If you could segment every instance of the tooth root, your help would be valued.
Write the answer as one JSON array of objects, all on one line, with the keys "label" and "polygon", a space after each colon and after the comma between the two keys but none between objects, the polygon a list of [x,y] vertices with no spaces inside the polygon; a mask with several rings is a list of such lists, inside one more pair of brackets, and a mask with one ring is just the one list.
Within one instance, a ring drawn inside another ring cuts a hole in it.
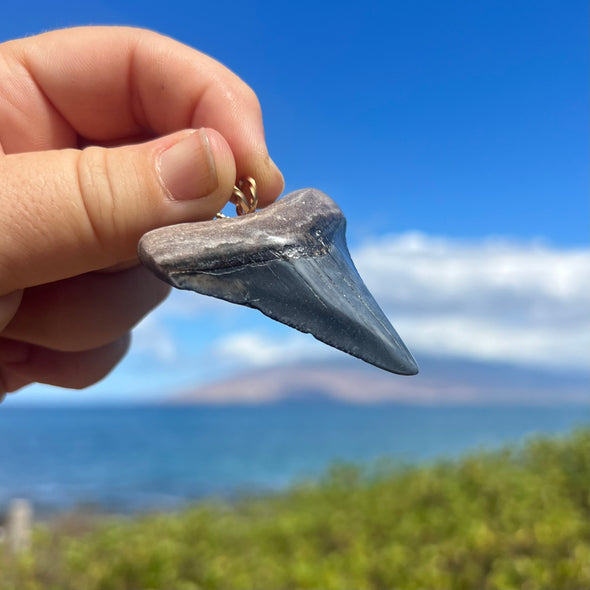
[{"label": "tooth root", "polygon": [[141,239],[138,250],[141,261],[156,274],[175,287],[194,291],[258,309],[271,318],[304,332],[310,333],[323,342],[388,371],[406,375],[417,374],[418,368],[412,356],[362,281],[349,255],[345,240],[345,220],[339,208],[328,196],[314,189],[304,189],[290,194],[262,211],[241,217],[166,227],[148,233]]}]

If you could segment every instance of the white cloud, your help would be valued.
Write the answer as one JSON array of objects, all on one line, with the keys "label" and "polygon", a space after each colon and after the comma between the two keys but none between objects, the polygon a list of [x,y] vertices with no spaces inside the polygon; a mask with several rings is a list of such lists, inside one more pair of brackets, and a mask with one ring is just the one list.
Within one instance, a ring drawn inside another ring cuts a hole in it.
[{"label": "white cloud", "polygon": [[417,233],[387,236],[365,245],[352,254],[363,279],[411,349],[423,353],[505,361],[530,365],[581,368],[588,368],[590,340],[590,252],[584,249],[557,249],[539,242],[525,243],[496,239],[468,241],[431,237]]},{"label": "white cloud", "polygon": [[288,338],[280,337],[270,337],[256,332],[246,331],[231,333],[219,339],[215,344],[213,350],[214,357],[219,360],[230,360],[234,365],[247,366],[259,368],[288,363],[294,361],[314,359],[333,355],[332,349],[315,340],[308,335],[297,333],[291,334]]}]

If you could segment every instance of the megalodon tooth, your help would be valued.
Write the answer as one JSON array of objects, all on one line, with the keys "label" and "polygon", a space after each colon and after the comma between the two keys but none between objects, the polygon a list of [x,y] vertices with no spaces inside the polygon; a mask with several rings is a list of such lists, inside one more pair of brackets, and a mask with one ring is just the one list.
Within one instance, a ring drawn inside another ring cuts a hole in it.
[{"label": "megalodon tooth", "polygon": [[178,224],[153,230],[144,235],[139,242],[138,252],[141,262],[163,280],[177,288],[193,291],[257,309],[271,318],[305,333],[310,333],[319,340],[385,370],[398,374],[413,375],[418,372],[417,364],[389,321],[364,284],[351,259],[345,239],[346,220],[336,203],[318,189],[303,189],[291,193],[266,208],[246,215],[203,222]]}]

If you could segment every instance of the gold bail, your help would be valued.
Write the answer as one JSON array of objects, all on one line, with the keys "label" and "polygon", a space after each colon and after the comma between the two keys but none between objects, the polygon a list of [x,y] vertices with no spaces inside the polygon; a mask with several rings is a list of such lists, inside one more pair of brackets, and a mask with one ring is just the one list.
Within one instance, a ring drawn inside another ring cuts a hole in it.
[{"label": "gold bail", "polygon": [[[237,184],[233,188],[232,194],[229,201],[236,206],[236,213],[239,217],[253,212],[257,209],[258,203],[256,181],[251,177],[244,177],[239,180]],[[216,216],[216,218],[228,217],[220,212]]]}]

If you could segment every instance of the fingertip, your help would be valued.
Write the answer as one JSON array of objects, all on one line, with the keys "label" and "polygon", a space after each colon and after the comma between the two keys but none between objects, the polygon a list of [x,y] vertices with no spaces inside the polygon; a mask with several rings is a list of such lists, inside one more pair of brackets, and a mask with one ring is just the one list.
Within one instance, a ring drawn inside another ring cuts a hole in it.
[{"label": "fingertip", "polygon": [[129,352],[131,345],[132,339],[132,335],[130,331],[111,344],[112,349],[112,355],[116,362],[120,360]]},{"label": "fingertip", "polygon": [[188,206],[196,211],[195,219],[209,219],[224,207],[231,196],[233,187],[240,178],[253,177],[257,183],[259,204],[262,208],[274,201],[281,193],[284,187],[283,175],[270,157],[264,145],[250,150],[245,158],[240,156],[240,152],[235,153],[226,138],[214,128],[204,127],[196,131],[180,132],[180,140],[168,147],[160,154],[157,166],[158,174],[170,200],[195,204]]},{"label": "fingertip", "polygon": [[261,151],[257,152],[253,152],[246,161],[242,162],[238,168],[237,179],[250,176],[255,179],[257,187],[258,207],[264,207],[275,201],[283,191],[285,183],[282,173],[266,151]]},{"label": "fingertip", "polygon": [[94,384],[106,377],[123,358],[129,349],[131,340],[130,334],[126,334],[122,337],[101,347],[85,351],[71,352],[58,351],[38,346],[30,345],[30,354],[26,362],[10,364],[8,368],[13,381],[9,384],[12,390],[25,384],[33,382],[43,383],[73,389],[82,389]]},{"label": "fingertip", "polygon": [[[61,353],[54,351],[46,351],[46,358],[40,359],[39,376],[35,380],[39,382],[43,382],[73,389],[82,389],[90,386],[100,381],[110,373],[126,355],[131,345],[131,334],[127,333],[118,339],[112,342],[92,350],[67,353]],[[44,369],[47,374],[42,374]]]},{"label": "fingertip", "polygon": [[284,176],[271,157],[267,154],[260,167],[262,171],[262,177],[259,183],[260,187],[259,195],[259,202],[262,207],[270,204],[276,200],[283,191],[285,186]]}]

